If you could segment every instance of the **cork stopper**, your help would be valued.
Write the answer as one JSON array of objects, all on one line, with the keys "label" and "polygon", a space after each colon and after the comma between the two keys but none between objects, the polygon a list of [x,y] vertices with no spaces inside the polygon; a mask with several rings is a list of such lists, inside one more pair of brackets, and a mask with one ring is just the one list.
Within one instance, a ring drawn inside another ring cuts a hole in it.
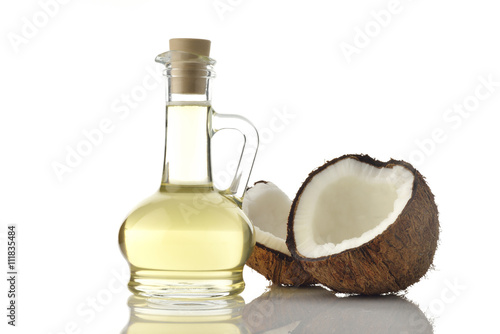
[{"label": "cork stopper", "polygon": [[170,88],[172,93],[181,94],[205,94],[207,87],[207,75],[206,64],[193,60],[193,55],[208,57],[210,53],[210,49],[211,41],[203,39],[181,38],[175,38],[169,40],[170,51],[181,51],[172,55],[172,66]]},{"label": "cork stopper", "polygon": [[203,39],[183,38],[175,38],[169,40],[170,51],[181,51],[208,57],[210,55],[210,51],[211,41]]}]

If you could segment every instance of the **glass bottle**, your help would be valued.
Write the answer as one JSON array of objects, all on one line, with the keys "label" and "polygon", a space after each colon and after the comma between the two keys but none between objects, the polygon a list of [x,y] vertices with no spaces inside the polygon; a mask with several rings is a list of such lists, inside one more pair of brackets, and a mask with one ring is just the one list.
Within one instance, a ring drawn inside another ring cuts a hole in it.
[{"label": "glass bottle", "polygon": [[[215,113],[211,106],[211,81],[214,77],[213,66],[216,62],[209,57],[210,41],[197,39],[171,39],[170,50],[156,57],[156,61],[165,65],[166,87],[166,134],[164,167],[161,185],[158,191],[144,201],[126,218],[119,231],[119,245],[132,270],[128,289],[137,295],[158,297],[185,298],[207,298],[239,294],[244,288],[242,269],[252,250],[255,243],[253,226],[240,208],[241,203],[258,147],[258,133],[251,123],[241,116]],[[213,186],[211,168],[211,137],[221,129],[237,129],[244,135],[245,142],[233,182],[227,190],[218,190]]]}]

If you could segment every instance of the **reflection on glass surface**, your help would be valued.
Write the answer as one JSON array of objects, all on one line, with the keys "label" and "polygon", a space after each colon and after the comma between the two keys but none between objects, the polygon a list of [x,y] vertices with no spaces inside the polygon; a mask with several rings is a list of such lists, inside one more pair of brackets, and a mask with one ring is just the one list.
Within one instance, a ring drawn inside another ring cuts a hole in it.
[{"label": "reflection on glass surface", "polygon": [[330,291],[320,287],[293,288],[273,286],[270,290],[249,304],[245,306],[243,317],[246,324],[251,333],[291,333],[295,334],[308,333],[320,334],[327,333],[369,333],[373,334],[384,333],[420,333],[424,334],[433,333],[433,328],[424,314],[416,305],[401,297],[393,295],[367,297],[363,296],[338,297]]},{"label": "reflection on glass surface", "polygon": [[211,300],[181,300],[146,298],[133,296],[127,301],[131,311],[130,320],[128,324],[122,332],[122,334],[163,334],[167,333],[200,334],[245,334],[250,333],[246,328],[242,318],[242,312],[245,304],[243,299],[239,296],[223,298]]},{"label": "reflection on glass surface", "polygon": [[121,334],[139,333],[144,334],[170,333],[237,334],[243,333],[262,334],[280,334],[365,333],[378,334],[399,333],[413,333],[426,334],[433,333],[433,328],[424,314],[416,305],[401,297],[393,295],[365,297],[361,296],[339,297],[324,288],[318,287],[295,288],[273,286],[261,296],[247,305],[241,297],[237,296],[218,299],[193,301],[145,298],[133,296],[128,299],[131,312],[130,321]]}]

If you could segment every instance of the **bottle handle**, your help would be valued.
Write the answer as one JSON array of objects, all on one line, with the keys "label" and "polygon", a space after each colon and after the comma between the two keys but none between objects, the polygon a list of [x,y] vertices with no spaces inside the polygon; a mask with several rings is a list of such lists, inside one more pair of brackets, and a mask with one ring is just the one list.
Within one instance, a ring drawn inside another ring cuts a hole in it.
[{"label": "bottle handle", "polygon": [[214,111],[212,113],[212,135],[221,130],[228,129],[233,129],[239,131],[243,136],[244,140],[243,147],[238,163],[235,176],[230,185],[226,190],[222,190],[221,193],[232,195],[240,205],[246,189],[256,156],[259,143],[259,138],[257,130],[250,121],[243,117],[238,115],[228,114],[219,114]]}]

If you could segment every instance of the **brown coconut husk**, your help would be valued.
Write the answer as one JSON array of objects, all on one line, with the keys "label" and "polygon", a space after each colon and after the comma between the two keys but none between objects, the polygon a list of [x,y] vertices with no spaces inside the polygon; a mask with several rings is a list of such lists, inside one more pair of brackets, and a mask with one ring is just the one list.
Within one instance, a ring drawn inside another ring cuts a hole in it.
[{"label": "brown coconut husk", "polygon": [[[400,291],[417,282],[428,270],[432,263],[437,246],[439,231],[438,212],[434,197],[423,176],[407,162],[396,160],[382,162],[365,155],[345,155],[328,162],[311,173],[302,185],[293,201],[287,228],[287,245],[293,257],[300,261],[301,266],[319,282],[337,292],[371,295]],[[337,254],[316,258],[309,258],[302,255],[297,249],[294,233],[294,218],[296,209],[304,190],[313,178],[327,168],[344,159],[355,159],[379,168],[392,168],[396,166],[401,166],[409,170],[414,176],[413,188],[411,197],[397,219],[381,234],[357,248],[349,249]]]},{"label": "brown coconut husk", "polygon": [[271,281],[275,284],[290,286],[304,286],[314,284],[316,283],[310,274],[303,270],[299,261],[286,254],[270,248],[260,243],[256,243],[253,251],[246,263],[247,265],[261,274],[267,279]]}]

